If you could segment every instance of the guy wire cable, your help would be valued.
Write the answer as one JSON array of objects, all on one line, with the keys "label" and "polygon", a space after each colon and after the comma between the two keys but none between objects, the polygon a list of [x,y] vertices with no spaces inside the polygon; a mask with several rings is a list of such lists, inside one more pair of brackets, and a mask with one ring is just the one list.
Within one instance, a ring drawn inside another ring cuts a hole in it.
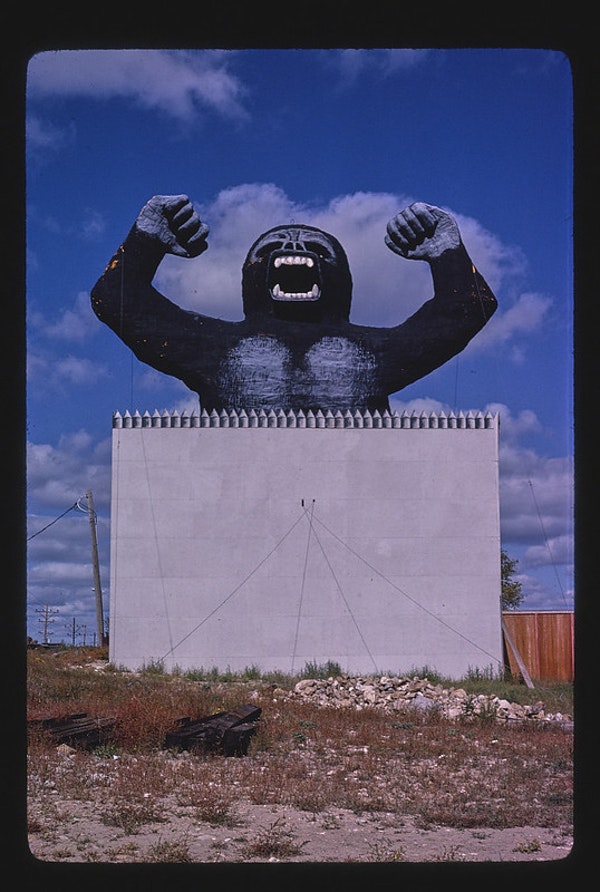
[{"label": "guy wire cable", "polygon": [[[313,530],[312,523],[312,517],[314,510],[315,501],[313,498],[309,519],[309,526],[302,578],[295,633],[290,671],[292,675],[296,656],[300,625],[302,605],[305,585],[308,562],[308,558],[310,547],[311,535]],[[304,508],[304,500],[302,500],[302,505]]]},{"label": "guy wire cable", "polygon": [[165,659],[170,654],[192,635],[223,607],[268,560],[305,516],[303,512],[287,531],[267,554],[241,582],[217,605],[189,632],[167,651],[161,659]]},{"label": "guy wire cable", "polygon": [[454,628],[440,617],[420,603],[400,587],[387,577],[367,560],[346,543],[321,520],[315,515],[315,521],[319,524],[356,557],[360,560],[393,588],[409,600],[417,607],[429,615],[438,622],[483,653],[490,657],[496,662],[498,656],[491,654],[475,642]]}]

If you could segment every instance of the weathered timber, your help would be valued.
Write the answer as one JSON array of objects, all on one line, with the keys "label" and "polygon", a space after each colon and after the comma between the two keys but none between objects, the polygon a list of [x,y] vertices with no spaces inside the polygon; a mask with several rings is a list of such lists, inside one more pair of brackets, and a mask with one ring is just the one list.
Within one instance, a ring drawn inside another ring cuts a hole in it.
[{"label": "weathered timber", "polygon": [[108,740],[112,729],[117,721],[112,717],[91,717],[84,713],[74,713],[61,717],[50,717],[28,721],[28,727],[32,729],[38,729],[49,736],[56,745],[63,743],[71,745],[82,745],[88,748],[94,747]]},{"label": "weathered timber", "polygon": [[247,755],[250,738],[256,733],[256,725],[262,710],[258,707],[247,704],[228,711],[219,712],[213,715],[194,719],[187,717],[178,720],[178,727],[166,735],[165,744],[167,748],[202,751],[218,751],[226,755]]}]

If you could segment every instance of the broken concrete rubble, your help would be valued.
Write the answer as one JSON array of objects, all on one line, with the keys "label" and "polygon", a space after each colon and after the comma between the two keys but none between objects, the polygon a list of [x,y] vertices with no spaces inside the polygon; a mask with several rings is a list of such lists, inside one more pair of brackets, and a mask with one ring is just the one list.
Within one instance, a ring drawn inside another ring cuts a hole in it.
[{"label": "broken concrete rubble", "polygon": [[315,703],[319,705],[337,708],[353,708],[359,710],[369,706],[392,711],[399,711],[411,709],[426,710],[439,710],[443,718],[452,719],[486,718],[500,722],[512,722],[530,720],[545,722],[559,722],[566,726],[572,724],[572,717],[561,713],[546,713],[542,700],[533,704],[523,705],[500,698],[493,694],[469,694],[462,688],[445,688],[440,684],[432,684],[427,677],[368,676],[354,677],[343,675],[324,679],[301,679],[287,695],[286,699]]}]

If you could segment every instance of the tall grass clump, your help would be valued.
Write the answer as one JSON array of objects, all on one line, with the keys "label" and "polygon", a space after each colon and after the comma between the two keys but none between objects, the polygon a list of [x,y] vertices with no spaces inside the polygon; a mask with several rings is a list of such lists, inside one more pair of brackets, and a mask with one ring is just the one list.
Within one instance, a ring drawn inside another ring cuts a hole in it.
[{"label": "tall grass clump", "polygon": [[308,661],[300,673],[300,678],[305,679],[309,678],[314,679],[325,679],[331,677],[337,677],[343,674],[341,666],[335,661],[328,660],[328,661],[320,665],[314,661]]}]

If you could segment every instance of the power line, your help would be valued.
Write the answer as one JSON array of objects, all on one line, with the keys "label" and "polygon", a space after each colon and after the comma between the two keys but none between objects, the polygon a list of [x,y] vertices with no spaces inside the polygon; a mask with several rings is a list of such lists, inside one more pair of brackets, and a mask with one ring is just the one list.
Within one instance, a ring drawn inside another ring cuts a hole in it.
[{"label": "power line", "polygon": [[557,569],[549,542],[545,529],[541,514],[534,491],[533,485],[531,480],[528,480],[531,491],[533,501],[535,506],[545,543],[554,571],[565,606],[567,606],[567,603],[561,580]]},{"label": "power line", "polygon": [[78,505],[78,501],[73,504],[61,514],[42,528],[28,537],[27,541],[29,541],[37,536],[43,532],[63,517],[72,510],[79,507]]}]

